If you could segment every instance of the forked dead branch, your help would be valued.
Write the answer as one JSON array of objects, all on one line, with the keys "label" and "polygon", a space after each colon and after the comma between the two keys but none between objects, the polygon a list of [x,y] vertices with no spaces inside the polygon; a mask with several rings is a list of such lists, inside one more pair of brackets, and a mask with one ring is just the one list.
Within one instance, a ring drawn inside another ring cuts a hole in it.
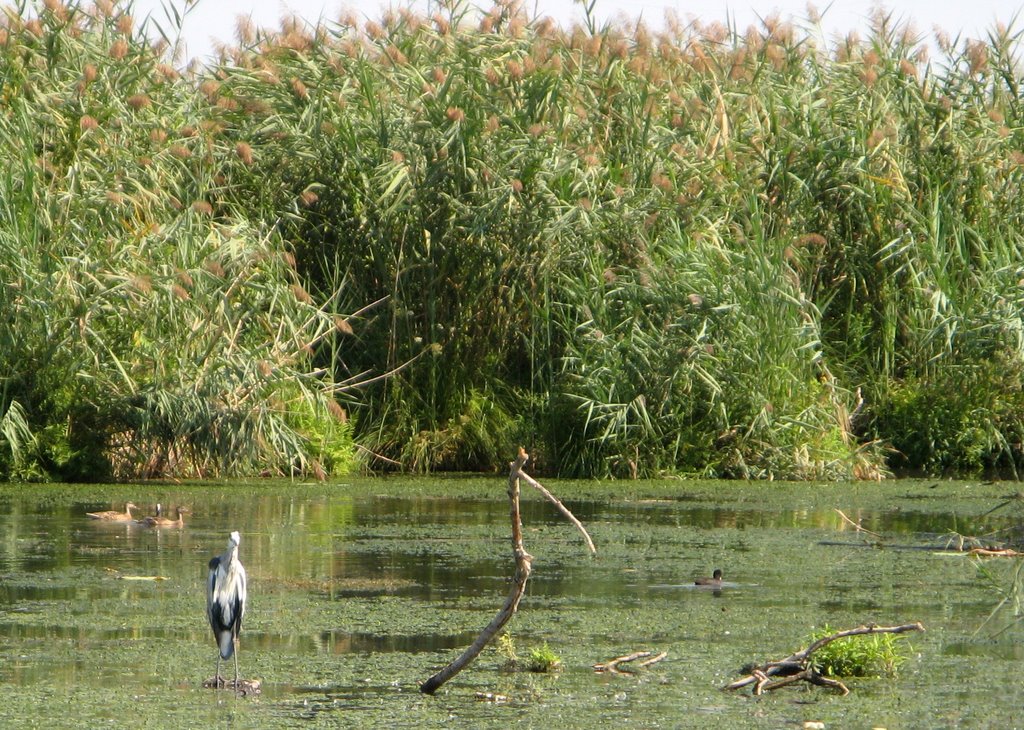
[{"label": "forked dead branch", "polygon": [[472,643],[458,658],[443,668],[420,685],[420,692],[431,694],[476,659],[485,646],[499,633],[517,610],[531,572],[533,557],[525,550],[522,540],[522,527],[519,502],[520,490],[520,478],[535,487],[561,511],[583,534],[591,553],[596,553],[592,540],[584,527],[559,500],[522,470],[529,457],[526,451],[520,447],[518,458],[510,464],[508,490],[509,494],[513,557],[516,565],[512,588],[501,610]]},{"label": "forked dead branch", "polygon": [[883,627],[872,624],[837,632],[816,640],[806,648],[778,661],[770,661],[758,666],[753,667],[748,675],[723,687],[722,690],[736,690],[753,684],[753,694],[757,695],[789,685],[799,681],[805,681],[817,685],[837,689],[845,696],[850,690],[840,681],[822,676],[815,668],[811,660],[812,655],[821,648],[836,640],[853,636],[884,633],[897,634],[913,631],[925,631],[924,626],[919,622],[891,627]]}]

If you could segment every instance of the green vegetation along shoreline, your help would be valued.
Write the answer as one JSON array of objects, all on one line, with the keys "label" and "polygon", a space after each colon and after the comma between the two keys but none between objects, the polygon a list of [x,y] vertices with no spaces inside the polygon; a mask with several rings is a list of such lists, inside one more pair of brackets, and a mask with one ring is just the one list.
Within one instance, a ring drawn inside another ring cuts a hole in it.
[{"label": "green vegetation along shoreline", "polygon": [[822,46],[811,33],[771,19],[743,34],[716,24],[650,29],[641,24],[564,27],[503,2],[482,13],[456,1],[427,16],[400,9],[376,21],[239,29],[239,44],[208,67],[180,68],[158,37],[175,29],[138,26],[128,5],[48,2],[11,7],[0,26],[0,474],[10,479],[90,480],[155,476],[335,474],[357,469],[492,470],[526,444],[541,472],[577,477],[680,475],[788,479],[878,478],[903,468],[925,473],[1017,472],[1024,461],[1024,267],[1021,198],[1024,163],[1019,32],[995,27],[987,39],[932,43],[879,11],[869,34]]}]

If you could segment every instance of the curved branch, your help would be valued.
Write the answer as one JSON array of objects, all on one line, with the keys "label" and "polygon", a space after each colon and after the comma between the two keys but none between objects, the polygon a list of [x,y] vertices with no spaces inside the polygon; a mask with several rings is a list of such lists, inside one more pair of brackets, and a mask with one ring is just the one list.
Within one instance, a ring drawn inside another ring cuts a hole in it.
[{"label": "curved branch", "polygon": [[483,649],[508,622],[517,610],[532,569],[532,557],[523,547],[520,505],[520,478],[525,480],[540,491],[550,500],[583,532],[591,552],[596,552],[593,543],[583,526],[560,501],[522,470],[529,457],[525,449],[520,448],[517,458],[510,466],[508,489],[510,509],[512,548],[516,566],[512,588],[501,610],[462,654],[420,685],[420,692],[430,695],[476,659]]},{"label": "curved branch", "polygon": [[518,476],[529,455],[521,448],[518,457],[511,465],[508,490],[510,502],[510,515],[512,527],[512,544],[516,567],[513,586],[500,612],[484,629],[472,644],[455,660],[436,673],[420,685],[420,692],[427,694],[431,694],[474,661],[491,639],[505,626],[517,609],[532,569],[532,557],[525,551],[522,541],[522,530],[519,501],[520,489]]},{"label": "curved branch", "polygon": [[564,504],[537,481],[524,472],[520,471],[519,475],[525,482],[539,491],[568,519],[573,523],[582,534],[591,553],[596,555],[596,549],[592,540],[589,534],[582,524]]}]

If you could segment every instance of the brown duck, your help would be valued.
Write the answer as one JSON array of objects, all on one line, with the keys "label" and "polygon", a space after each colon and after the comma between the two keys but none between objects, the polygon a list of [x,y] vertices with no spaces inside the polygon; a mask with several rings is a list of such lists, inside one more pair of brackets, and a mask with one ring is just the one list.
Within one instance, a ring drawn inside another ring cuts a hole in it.
[{"label": "brown duck", "polygon": [[157,516],[150,516],[145,518],[144,524],[151,527],[184,527],[183,514],[190,512],[186,507],[176,507],[177,520],[173,520],[158,514]]},{"label": "brown duck", "polygon": [[138,507],[132,502],[127,502],[125,508],[125,512],[115,511],[107,511],[91,513],[86,513],[88,517],[98,520],[111,521],[130,521],[134,519],[131,513],[131,509]]}]

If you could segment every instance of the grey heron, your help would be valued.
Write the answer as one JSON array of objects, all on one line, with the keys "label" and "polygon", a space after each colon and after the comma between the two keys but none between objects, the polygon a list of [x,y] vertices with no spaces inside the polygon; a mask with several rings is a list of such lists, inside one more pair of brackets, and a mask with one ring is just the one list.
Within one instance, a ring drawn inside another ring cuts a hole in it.
[{"label": "grey heron", "polygon": [[214,681],[216,687],[221,687],[220,665],[222,660],[226,660],[234,656],[235,674],[234,689],[238,689],[238,671],[237,644],[246,605],[247,587],[246,572],[238,557],[238,550],[240,543],[240,534],[234,530],[230,535],[226,552],[211,559],[209,563],[209,576],[207,582],[207,616],[219,648],[217,667]]},{"label": "grey heron", "polygon": [[109,521],[129,521],[134,519],[131,513],[131,509],[138,507],[132,502],[127,502],[125,508],[125,512],[114,511],[92,512],[85,514],[93,519]]}]

